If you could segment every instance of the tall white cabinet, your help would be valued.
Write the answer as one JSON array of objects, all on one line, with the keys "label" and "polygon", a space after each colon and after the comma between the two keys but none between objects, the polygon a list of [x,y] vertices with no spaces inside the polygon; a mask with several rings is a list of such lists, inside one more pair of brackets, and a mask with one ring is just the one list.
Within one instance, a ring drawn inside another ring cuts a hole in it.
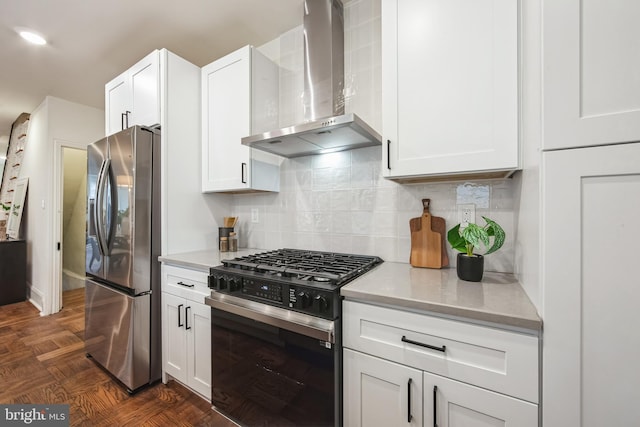
[{"label": "tall white cabinet", "polygon": [[543,426],[565,426],[640,425],[639,388],[640,334],[636,333],[637,304],[640,299],[636,261],[633,247],[640,237],[635,214],[640,208],[640,62],[637,45],[640,38],[640,3],[634,0],[603,2],[595,0],[544,0],[543,5],[543,149],[541,174],[542,182],[542,261],[544,338],[543,355]]},{"label": "tall white cabinet", "polygon": [[252,46],[246,46],[202,67],[202,192],[279,191],[279,167],[281,159],[277,156],[255,150],[241,144],[241,138],[262,132],[278,129],[278,101],[279,75],[277,65],[259,52]]},{"label": "tall white cabinet", "polygon": [[[201,159],[200,116],[200,68],[166,49],[160,49],[152,52],[105,86],[106,134],[119,131],[122,124],[127,125],[126,118],[121,114],[131,111],[128,125],[140,124],[148,126],[159,124],[161,129],[161,202],[162,254],[177,253],[215,247],[217,235],[216,224],[209,201],[205,198],[200,190],[201,174],[199,166]],[[128,100],[129,104],[115,101]]]},{"label": "tall white cabinet", "polygon": [[135,125],[144,125],[148,126],[160,124],[160,51],[155,50],[134,65],[105,85],[105,134],[109,135]]},{"label": "tall white cabinet", "polygon": [[547,152],[543,155],[544,180],[543,241],[544,319],[545,325],[543,363],[543,410],[545,426],[625,426],[640,425],[640,387],[640,368],[640,334],[637,330],[640,295],[637,254],[634,248],[640,240],[640,227],[634,213],[640,212],[640,143]]},{"label": "tall white cabinet", "polygon": [[519,27],[519,0],[382,0],[382,72],[383,144],[382,173],[384,177],[403,181],[422,177],[468,175],[491,177],[507,176],[520,167],[519,148],[519,67],[518,63]]}]

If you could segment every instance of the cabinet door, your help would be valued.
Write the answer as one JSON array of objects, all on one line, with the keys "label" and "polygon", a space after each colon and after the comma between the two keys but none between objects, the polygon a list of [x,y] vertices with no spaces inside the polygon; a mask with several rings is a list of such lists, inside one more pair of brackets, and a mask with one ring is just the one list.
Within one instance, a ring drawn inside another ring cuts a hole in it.
[{"label": "cabinet door", "polygon": [[241,138],[251,134],[251,46],[246,46],[202,68],[202,174],[202,191],[228,191],[246,189],[250,180],[250,148],[241,144]]},{"label": "cabinet door", "polygon": [[188,384],[191,388],[207,398],[211,398],[211,315],[211,308],[206,305],[193,302],[189,302],[187,308],[187,322],[184,327],[187,332],[188,366]]},{"label": "cabinet door", "polygon": [[543,0],[543,33],[544,129],[543,148],[548,149],[599,145],[640,140],[640,57],[637,50],[640,37],[640,3],[636,0],[617,0],[612,2],[597,0]]},{"label": "cabinet door", "polygon": [[187,336],[185,332],[185,308],[187,304],[185,299],[163,292],[162,295],[162,320],[164,356],[163,359],[164,371],[178,380],[186,384],[187,382]]},{"label": "cabinet door", "polygon": [[382,0],[382,19],[383,143],[388,145],[383,151],[383,176],[392,178],[429,175],[456,174],[481,171],[512,170],[519,167],[518,94],[518,0]]},{"label": "cabinet door", "polygon": [[640,210],[640,143],[547,152],[543,154],[543,215],[542,219],[544,320],[543,371],[543,424],[547,426],[640,426],[640,368],[640,335],[637,331],[639,300],[637,243],[640,239],[640,229],[636,215]]},{"label": "cabinet door", "polygon": [[159,51],[155,50],[137,63],[128,70],[105,85],[105,126],[106,134],[110,135],[133,125],[151,126],[160,123],[160,70]]},{"label": "cabinet door", "polygon": [[124,129],[124,120],[123,114],[130,109],[131,99],[130,87],[128,81],[128,73],[125,72],[105,85],[105,134],[110,135]]},{"label": "cabinet door", "polygon": [[425,425],[430,425],[444,427],[495,427],[499,426],[520,427],[538,427],[538,406],[534,404],[476,387],[460,382],[425,372],[423,381],[424,389],[424,413]]},{"label": "cabinet door", "polygon": [[421,371],[348,349],[344,349],[343,393],[344,409],[343,419],[346,427],[422,426],[422,371]]},{"label": "cabinet door", "polygon": [[129,69],[129,80],[131,89],[131,102],[130,109],[131,113],[128,122],[128,126],[138,125],[151,126],[160,123],[159,59],[159,52],[155,50]]}]

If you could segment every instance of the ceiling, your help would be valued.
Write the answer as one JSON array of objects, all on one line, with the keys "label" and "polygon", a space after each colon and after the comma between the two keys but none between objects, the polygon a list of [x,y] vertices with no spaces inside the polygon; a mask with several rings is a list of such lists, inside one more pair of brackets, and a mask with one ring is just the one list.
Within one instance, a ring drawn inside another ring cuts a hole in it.
[{"label": "ceiling", "polygon": [[[154,49],[165,48],[198,66],[203,66],[228,53],[247,44],[259,46],[302,23],[303,0],[26,0],[0,0],[0,56],[2,60],[0,76],[0,142],[8,137],[12,123],[23,112],[31,112],[49,95],[94,107],[104,109],[104,85]],[[15,27],[26,27],[43,35],[48,41],[47,46],[30,45],[17,34]]]}]

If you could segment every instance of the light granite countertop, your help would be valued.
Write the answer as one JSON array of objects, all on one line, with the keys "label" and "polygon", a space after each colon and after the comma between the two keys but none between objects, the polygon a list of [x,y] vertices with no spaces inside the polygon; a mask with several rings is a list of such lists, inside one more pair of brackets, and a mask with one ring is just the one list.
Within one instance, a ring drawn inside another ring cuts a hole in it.
[{"label": "light granite countertop", "polygon": [[348,299],[387,305],[400,309],[408,309],[468,319],[472,321],[486,322],[513,327],[540,331],[542,327],[542,320],[518,281],[513,275],[504,273],[485,272],[482,282],[470,282],[459,280],[455,268],[436,269],[416,268],[406,263],[384,262],[372,270],[354,280],[341,288],[341,295]]},{"label": "light granite countertop", "polygon": [[243,248],[235,252],[220,252],[216,249],[204,250],[159,256],[158,260],[165,264],[206,272],[208,273],[211,267],[217,266],[222,264],[222,260],[227,259],[232,259],[237,257],[249,255],[260,252],[264,252],[264,249],[251,249]]},{"label": "light granite countertop", "polygon": [[[542,322],[535,309],[514,275],[503,273],[485,272],[482,282],[467,282],[458,279],[455,269],[448,268],[440,269],[416,268],[407,263],[385,262],[341,288],[341,295],[348,299],[387,305],[401,310],[406,309],[457,317],[465,319],[539,331],[542,327]],[[241,249],[236,252],[220,252],[215,249],[159,256],[159,261],[165,264],[201,271],[208,273],[210,268],[221,264],[223,260],[264,252],[264,249]]]}]

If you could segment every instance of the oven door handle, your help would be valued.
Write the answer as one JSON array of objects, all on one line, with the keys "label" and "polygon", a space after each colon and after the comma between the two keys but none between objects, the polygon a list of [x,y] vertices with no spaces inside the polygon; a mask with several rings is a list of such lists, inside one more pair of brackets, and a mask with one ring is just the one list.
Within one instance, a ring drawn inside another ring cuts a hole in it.
[{"label": "oven door handle", "polygon": [[216,292],[212,292],[210,297],[205,297],[205,303],[215,309],[234,314],[309,337],[314,338],[330,343],[335,343],[334,328],[334,322],[332,321],[301,313],[227,295]]}]

